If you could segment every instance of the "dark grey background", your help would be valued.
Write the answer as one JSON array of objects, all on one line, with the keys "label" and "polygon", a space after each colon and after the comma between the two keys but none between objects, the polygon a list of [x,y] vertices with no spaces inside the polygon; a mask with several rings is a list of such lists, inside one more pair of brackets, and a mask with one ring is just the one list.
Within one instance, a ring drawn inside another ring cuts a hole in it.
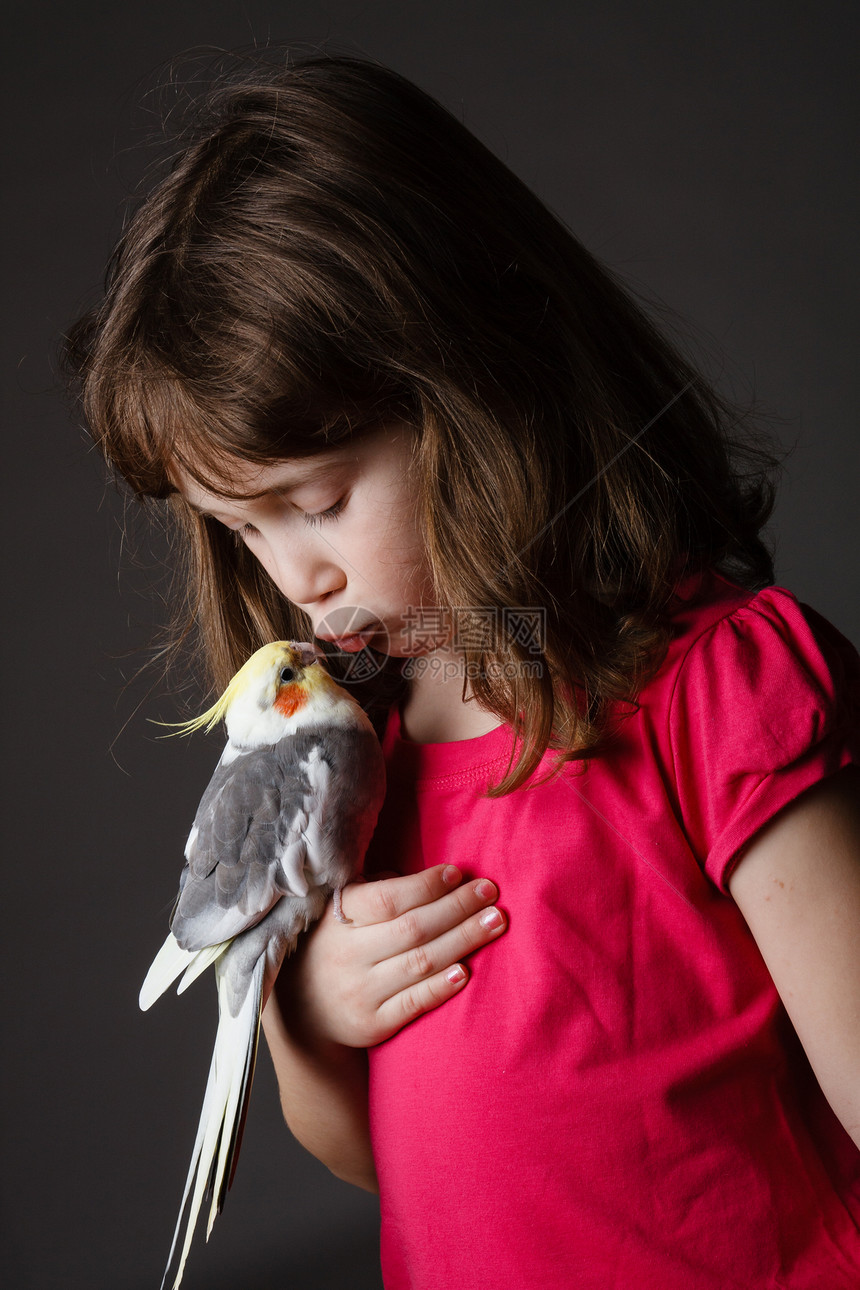
[{"label": "dark grey background", "polygon": [[[743,399],[755,394],[793,450],[775,521],[779,578],[856,640],[860,637],[858,575],[857,299],[856,6],[848,3],[618,3],[479,3],[466,0],[276,3],[237,0],[45,3],[7,3],[3,26],[5,155],[4,514],[7,529],[4,658],[6,837],[2,891],[7,1019],[4,1042],[4,1287],[143,1289],[159,1285],[192,1141],[216,1022],[213,993],[206,983],[142,1016],[135,1005],[140,981],[164,931],[187,827],[217,752],[217,741],[159,742],[145,717],[175,718],[179,702],[139,681],[124,690],[164,609],[154,596],[162,556],[133,507],[123,542],[123,505],[63,404],[53,355],[63,328],[95,296],[124,200],[146,164],[138,146],[158,119],[140,106],[163,61],[195,45],[234,47],[285,39],[375,56],[413,78],[460,114],[613,267],[687,318],[725,387]],[[333,1180],[294,1145],[280,1120],[269,1061],[263,1056],[237,1183],[208,1247],[194,1248],[184,1285],[208,1290],[377,1286],[374,1201]]]}]

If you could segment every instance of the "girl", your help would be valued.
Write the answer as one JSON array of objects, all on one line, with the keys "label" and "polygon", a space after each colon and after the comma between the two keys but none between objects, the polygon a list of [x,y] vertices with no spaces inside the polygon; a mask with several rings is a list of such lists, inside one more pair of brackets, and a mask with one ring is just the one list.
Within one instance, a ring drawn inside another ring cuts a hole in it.
[{"label": "girl", "polygon": [[191,617],[218,685],[263,641],[316,636],[379,725],[389,769],[389,790],[367,865],[385,877],[346,889],[347,926],[325,917],[284,970],[264,1017],[287,1120],[296,1136],[339,1176],[381,1193],[383,1269],[388,1290],[571,1286],[587,1290],[855,1289],[860,1283],[860,965],[860,816],[856,765],[858,655],[830,625],[778,587],[760,533],[772,506],[767,455],[741,436],[729,409],[532,194],[445,111],[395,74],[361,61],[319,58],[220,87],[203,104],[170,172],[139,209],[118,247],[103,305],[78,325],[69,344],[90,426],[106,456],[140,496],[165,500],[187,543]]}]

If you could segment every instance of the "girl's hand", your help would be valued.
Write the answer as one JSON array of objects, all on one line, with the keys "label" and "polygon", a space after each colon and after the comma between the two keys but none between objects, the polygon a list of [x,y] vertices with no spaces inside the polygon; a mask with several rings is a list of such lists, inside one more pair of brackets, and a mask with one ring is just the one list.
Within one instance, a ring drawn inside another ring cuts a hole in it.
[{"label": "girl's hand", "polygon": [[382,1042],[419,1015],[442,1004],[462,989],[469,977],[461,959],[499,936],[508,924],[503,913],[492,905],[498,893],[493,883],[483,878],[463,884],[460,871],[449,864],[413,875],[354,882],[343,891],[343,913],[352,923],[339,923],[333,915],[332,902],[281,969],[277,986],[278,1000],[288,1026],[302,1042],[313,1047],[334,1044],[363,1049]]}]

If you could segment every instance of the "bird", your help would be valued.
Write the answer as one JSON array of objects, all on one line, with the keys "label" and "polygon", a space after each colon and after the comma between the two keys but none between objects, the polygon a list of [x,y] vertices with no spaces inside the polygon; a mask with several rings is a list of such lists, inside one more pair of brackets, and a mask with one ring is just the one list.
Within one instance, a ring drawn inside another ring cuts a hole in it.
[{"label": "bird", "polygon": [[279,641],[260,647],[235,674],[216,703],[199,717],[177,724],[177,734],[211,729],[224,720],[228,740],[193,820],[168,936],[149,969],[140,992],[140,1006],[145,1011],[180,977],[179,994],[211,966],[217,983],[219,1021],[196,1139],[162,1286],[167,1284],[187,1206],[187,1222],[172,1290],[180,1285],[201,1207],[211,1198],[206,1241],[233,1179],[250,1095],[263,1006],[285,956],[294,950],[299,934],[320,917],[332,895],[335,916],[345,923],[340,896],[342,888],[359,874],[385,793],[385,769],[381,746],[367,713],[323,668],[321,650],[307,642]]}]

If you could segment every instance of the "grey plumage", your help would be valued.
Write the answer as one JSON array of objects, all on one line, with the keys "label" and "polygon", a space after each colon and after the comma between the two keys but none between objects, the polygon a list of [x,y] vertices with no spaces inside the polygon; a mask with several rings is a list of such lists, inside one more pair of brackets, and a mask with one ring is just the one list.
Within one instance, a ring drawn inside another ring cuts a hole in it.
[{"label": "grey plumage", "polygon": [[181,991],[213,964],[219,996],[219,1024],[196,1141],[163,1284],[167,1281],[187,1204],[189,1215],[173,1287],[179,1286],[200,1206],[211,1196],[207,1238],[232,1181],[251,1088],[263,1004],[286,954],[292,952],[299,934],[324,911],[327,900],[359,872],[385,791],[384,761],[376,735],[362,710],[320,667],[311,646],[282,641],[259,651],[242,669],[213,710],[189,726],[193,729],[225,717],[230,738],[198,808],[188,842],[170,934],[152,964],[141,991],[141,1007],[147,1008],[179,975]]},{"label": "grey plumage", "polygon": [[[380,791],[378,779],[367,776],[367,768],[379,764],[379,745],[372,730],[309,727],[270,746],[237,753],[230,761],[219,763],[198,807],[170,929],[182,947],[192,951],[237,935],[262,919],[281,896],[308,897],[314,890],[325,889],[323,902],[334,888],[343,886],[352,876],[356,854],[364,855],[376,818],[368,822],[368,809]],[[292,902],[280,914],[286,936],[302,930],[302,904]],[[337,784],[337,808],[331,796]]]}]

